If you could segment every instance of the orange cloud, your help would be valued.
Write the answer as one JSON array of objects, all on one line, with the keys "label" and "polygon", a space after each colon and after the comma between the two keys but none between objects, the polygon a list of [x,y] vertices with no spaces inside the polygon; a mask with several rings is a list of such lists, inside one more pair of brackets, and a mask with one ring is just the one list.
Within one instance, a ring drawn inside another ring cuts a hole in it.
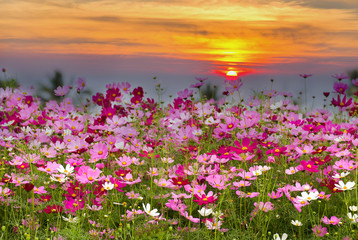
[{"label": "orange cloud", "polygon": [[358,31],[357,7],[356,1],[328,1],[329,5],[325,7],[325,1],[276,1],[209,1],[204,5],[199,1],[135,1],[85,0],[79,1],[64,0],[60,1],[10,1],[2,2],[1,13],[0,49],[40,53],[63,54],[84,54],[142,56],[156,56],[207,61],[213,64],[215,71],[239,68],[247,73],[253,70],[252,66],[262,66],[268,63],[277,63],[319,57],[353,57],[358,51],[357,41]]}]

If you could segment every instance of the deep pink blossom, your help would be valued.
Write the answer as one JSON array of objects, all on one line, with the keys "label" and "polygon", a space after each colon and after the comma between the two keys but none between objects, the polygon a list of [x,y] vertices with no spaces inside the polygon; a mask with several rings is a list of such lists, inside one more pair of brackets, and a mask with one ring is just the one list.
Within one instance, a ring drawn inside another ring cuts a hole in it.
[{"label": "deep pink blossom", "polygon": [[318,166],[312,161],[308,161],[308,162],[304,160],[303,160],[299,163],[302,164],[298,167],[300,167],[300,170],[305,170],[309,172],[318,172],[319,170],[318,171]]},{"label": "deep pink blossom", "polygon": [[345,94],[345,92],[348,88],[348,84],[347,84],[340,82],[335,82],[333,87],[336,92],[340,94]]}]

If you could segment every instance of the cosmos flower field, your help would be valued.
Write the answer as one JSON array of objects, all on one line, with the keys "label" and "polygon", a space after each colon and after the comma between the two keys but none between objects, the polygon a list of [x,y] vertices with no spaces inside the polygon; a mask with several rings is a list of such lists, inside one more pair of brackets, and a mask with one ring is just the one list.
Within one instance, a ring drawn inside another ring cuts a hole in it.
[{"label": "cosmos flower field", "polygon": [[[262,239],[357,239],[358,221],[357,163],[358,141],[357,96],[347,96],[348,80],[346,76],[335,74],[336,81],[331,92],[324,93],[329,106],[309,111],[294,103],[292,94],[273,90],[263,91],[247,99],[240,99],[241,80],[227,81],[223,99],[217,101],[205,99],[198,91],[205,83],[205,79],[198,78],[189,88],[179,91],[167,105],[159,100],[147,98],[142,87],[133,87],[128,83],[114,83],[106,86],[106,92],[93,94],[90,103],[75,105],[71,98],[66,97],[70,90],[80,95],[85,87],[85,81],[81,78],[72,86],[57,87],[55,94],[62,97],[61,102],[51,101],[41,104],[34,94],[24,89],[0,89],[1,160],[0,177],[0,239]],[[311,75],[302,75],[305,81]],[[353,85],[358,84],[358,80],[352,80]]]}]

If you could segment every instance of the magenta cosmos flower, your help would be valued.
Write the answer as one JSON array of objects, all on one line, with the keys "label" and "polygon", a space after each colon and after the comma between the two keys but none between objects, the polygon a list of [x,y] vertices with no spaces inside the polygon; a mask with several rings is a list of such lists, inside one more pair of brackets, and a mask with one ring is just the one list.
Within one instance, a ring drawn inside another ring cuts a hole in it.
[{"label": "magenta cosmos flower", "polygon": [[245,138],[242,139],[241,143],[238,141],[236,141],[234,142],[236,146],[235,147],[231,147],[231,150],[238,154],[249,152],[253,152],[257,147],[257,142],[255,141],[251,142],[250,138],[245,137]]},{"label": "magenta cosmos flower", "polygon": [[299,74],[299,76],[305,79],[312,76],[312,74]]},{"label": "magenta cosmos flower", "polygon": [[344,83],[340,82],[335,82],[333,87],[336,92],[341,94],[345,94],[345,92],[348,88],[348,85]]},{"label": "magenta cosmos flower", "polygon": [[299,163],[301,164],[300,167],[301,170],[305,170],[311,172],[318,172],[319,170],[318,171],[318,166],[316,165],[315,164],[313,161],[307,161],[307,162],[304,160],[303,160]]},{"label": "magenta cosmos flower", "polygon": [[201,206],[202,205],[206,205],[212,203],[216,203],[214,202],[218,199],[214,197],[212,192],[210,191],[208,194],[208,195],[203,194],[200,196],[197,194],[194,195],[196,199],[192,201],[199,203],[198,204]]},{"label": "magenta cosmos flower", "polygon": [[338,106],[341,110],[345,107],[346,107],[350,106],[352,102],[352,98],[350,98],[347,102],[346,97],[346,96],[345,94],[342,100],[341,99],[339,94],[336,101],[333,97],[331,102],[334,106]]}]

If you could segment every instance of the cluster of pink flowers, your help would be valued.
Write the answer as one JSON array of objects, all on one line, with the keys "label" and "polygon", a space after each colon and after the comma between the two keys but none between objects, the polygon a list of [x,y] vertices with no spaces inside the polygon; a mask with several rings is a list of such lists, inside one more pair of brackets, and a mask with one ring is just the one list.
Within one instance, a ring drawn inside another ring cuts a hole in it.
[{"label": "cluster of pink flowers", "polygon": [[[193,90],[184,89],[166,108],[162,108],[152,99],[145,99],[143,90],[140,86],[131,90],[130,83],[115,83],[107,85],[106,94],[97,93],[91,98],[98,112],[91,115],[86,109],[76,108],[67,96],[70,86],[57,87],[55,94],[64,98],[62,102],[50,101],[41,109],[39,100],[21,89],[0,89],[1,110],[0,117],[1,133],[0,144],[5,150],[1,166],[7,170],[0,182],[0,205],[21,207],[25,204],[17,196],[21,191],[30,205],[36,206],[36,216],[56,214],[62,216],[63,221],[74,223],[89,218],[81,214],[87,211],[108,213],[109,209],[118,212],[119,220],[114,222],[112,229],[106,224],[87,219],[86,223],[94,226],[88,234],[92,236],[113,238],[115,229],[120,223],[143,217],[153,224],[163,221],[176,221],[177,217],[182,218],[184,222],[223,232],[230,231],[229,220],[235,209],[230,209],[227,204],[229,196],[234,204],[244,202],[251,222],[260,221],[258,217],[281,211],[281,202],[285,201],[299,215],[306,206],[316,203],[327,204],[334,194],[342,201],[346,193],[355,188],[354,177],[357,169],[356,150],[358,143],[358,121],[355,117],[346,122],[336,123],[332,121],[332,113],[326,109],[317,109],[304,115],[298,111],[298,107],[291,102],[289,93],[274,91],[263,92],[267,98],[259,99],[253,98],[248,101],[228,107],[213,101],[201,102],[192,100]],[[317,236],[324,236],[332,225],[341,226],[347,221],[356,222],[357,216],[352,213],[339,216],[320,216],[320,221],[328,226],[314,225],[312,231]],[[345,111],[352,105],[352,99],[346,100],[347,85],[339,81],[333,86],[338,99],[332,99],[332,104]],[[226,95],[233,96],[241,89],[242,80],[229,82],[225,90]],[[79,78],[74,87],[79,93],[85,86],[85,81]],[[283,180],[265,189],[266,181],[274,177]],[[199,88],[205,84],[206,79],[198,78],[191,88]],[[152,209],[149,203],[162,205],[157,209]],[[143,211],[135,207],[143,200]],[[121,212],[121,208],[128,205],[134,207]],[[31,220],[27,219],[22,224],[29,225]],[[337,75],[341,81],[345,76]],[[311,75],[301,75],[305,79]],[[237,220],[244,222],[244,218]]]}]

